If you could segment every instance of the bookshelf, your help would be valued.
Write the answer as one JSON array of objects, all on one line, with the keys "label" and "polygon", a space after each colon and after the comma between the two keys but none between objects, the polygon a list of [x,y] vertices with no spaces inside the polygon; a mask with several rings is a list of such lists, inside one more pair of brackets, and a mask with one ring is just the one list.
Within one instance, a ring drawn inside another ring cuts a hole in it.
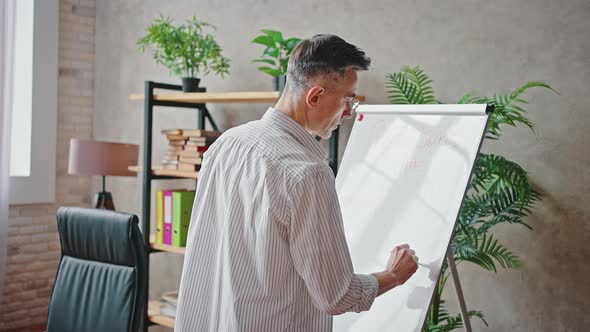
[{"label": "bookshelf", "polygon": [[[219,130],[207,108],[205,103],[273,103],[279,100],[280,95],[279,91],[209,93],[202,87],[199,92],[189,93],[181,93],[182,86],[149,81],[145,81],[143,94],[131,94],[128,99],[136,101],[143,101],[144,111],[143,153],[141,165],[130,166],[129,170],[136,173],[142,177],[142,221],[141,225],[147,256],[148,272],[149,270],[150,254],[161,252],[176,254],[185,254],[185,249],[162,244],[158,244],[151,241],[151,182],[155,180],[188,179],[198,180],[198,171],[191,171],[166,170],[152,164],[153,114],[157,107],[173,107],[195,109],[197,113],[197,129],[205,129],[205,123],[208,121],[213,130]],[[174,318],[159,314],[159,300],[147,300],[145,316],[144,331],[148,331],[149,326],[157,325],[174,328]],[[336,129],[331,136],[329,144],[329,165],[336,174],[338,162],[338,149],[339,129]],[[165,93],[155,94],[155,89],[167,91]],[[356,96],[361,102],[366,99],[362,96]],[[149,275],[146,290],[149,294]],[[150,170],[148,173],[143,170]]]},{"label": "bookshelf", "polygon": [[[185,103],[224,103],[243,102],[247,103],[258,102],[276,102],[279,98],[279,91],[265,91],[263,92],[235,92],[213,93],[202,92],[186,93],[159,94],[153,96],[153,99],[157,101],[169,101]],[[131,100],[144,100],[145,96],[144,94],[133,94],[129,96]]]},{"label": "bookshelf", "polygon": [[151,243],[150,241],[150,247],[152,252],[157,251],[163,251],[177,254],[181,254],[184,255],[185,253],[185,248],[171,246],[169,245],[159,243],[155,243],[153,240]]},{"label": "bookshelf", "polygon": [[[151,174],[152,174],[152,178],[160,177],[175,178],[181,178],[198,179],[198,171],[190,171],[168,170],[163,169],[157,166],[153,166]],[[127,170],[138,173],[143,173],[143,167],[139,166],[129,166]]]},{"label": "bookshelf", "polygon": [[[146,81],[144,85],[144,94],[133,94],[129,96],[130,100],[143,101],[144,111],[143,153],[141,165],[130,166],[129,170],[135,172],[142,177],[142,231],[147,255],[148,271],[149,271],[150,254],[161,252],[176,254],[185,254],[185,249],[157,243],[151,240],[151,209],[152,181],[157,180],[186,179],[198,179],[198,171],[165,170],[156,165],[152,165],[152,143],[154,131],[153,114],[159,107],[174,107],[194,109],[197,111],[197,129],[205,129],[205,123],[208,121],[213,130],[219,130],[207,108],[205,103],[230,103],[234,102],[249,103],[269,103],[277,101],[279,97],[279,92],[270,91],[266,92],[242,92],[208,93],[201,87],[199,92],[191,93],[181,93],[181,85],[175,85]],[[173,328],[175,323],[173,318],[159,314],[159,300],[149,300],[145,307],[145,314],[144,331],[148,331],[149,326],[158,325]],[[163,94],[155,94],[155,90],[165,90]],[[146,289],[149,293],[149,275]]]},{"label": "bookshelf", "polygon": [[151,250],[151,252],[167,252],[171,253],[184,255],[185,253],[185,248],[168,245],[161,243],[156,243],[155,240],[155,236],[151,235],[150,234],[150,238],[149,242]]},{"label": "bookshelf", "polygon": [[174,328],[175,323],[175,319],[171,317],[160,314],[160,304],[158,300],[153,300],[148,302],[148,308],[147,317],[149,321],[155,324],[171,328]]}]

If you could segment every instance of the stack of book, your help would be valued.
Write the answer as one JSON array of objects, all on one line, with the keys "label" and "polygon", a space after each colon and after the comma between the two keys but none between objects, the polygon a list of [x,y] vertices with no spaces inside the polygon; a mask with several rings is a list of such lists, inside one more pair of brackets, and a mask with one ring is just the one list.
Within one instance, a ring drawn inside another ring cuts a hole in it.
[{"label": "stack of book", "polygon": [[160,314],[163,315],[171,317],[175,317],[176,316],[176,312],[178,297],[178,290],[175,291],[167,292],[163,294],[162,298],[160,300]]},{"label": "stack of book", "polygon": [[190,171],[194,171],[199,170],[202,160],[203,154],[208,148],[221,134],[221,132],[195,129],[165,129],[160,132],[165,135],[168,140],[168,149],[166,154],[162,161],[163,169],[171,170]]}]

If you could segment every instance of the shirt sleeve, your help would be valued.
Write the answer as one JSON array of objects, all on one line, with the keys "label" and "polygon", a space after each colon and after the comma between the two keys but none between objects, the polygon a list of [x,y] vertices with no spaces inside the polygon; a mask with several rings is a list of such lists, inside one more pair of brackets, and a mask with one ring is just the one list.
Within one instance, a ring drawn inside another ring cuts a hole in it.
[{"label": "shirt sleeve", "polygon": [[295,268],[304,281],[314,305],[324,312],[331,315],[338,315],[349,311],[358,312],[369,310],[378,292],[378,283],[376,278],[370,275],[354,274],[351,259],[344,233],[341,212],[335,188],[334,177],[330,168],[325,165],[321,165],[310,170],[293,186],[290,196],[290,249]]}]

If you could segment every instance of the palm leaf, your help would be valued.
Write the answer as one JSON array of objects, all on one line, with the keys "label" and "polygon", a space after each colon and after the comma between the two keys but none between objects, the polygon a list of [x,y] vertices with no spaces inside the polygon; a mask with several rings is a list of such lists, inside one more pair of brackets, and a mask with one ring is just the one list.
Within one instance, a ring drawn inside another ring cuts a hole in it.
[{"label": "palm leaf", "polygon": [[528,173],[517,164],[499,156],[482,154],[476,164],[475,173],[470,182],[469,187],[472,191],[465,198],[459,219],[460,225],[479,226],[478,233],[485,234],[491,227],[504,222],[515,224],[520,224],[531,229],[529,225],[524,222],[524,218],[530,213],[530,209],[540,199],[540,195],[531,187],[528,178]]},{"label": "palm leaf", "polygon": [[541,81],[530,81],[528,82],[522,86],[514,90],[511,94],[511,99],[515,99],[522,94],[528,90],[528,89],[536,87],[541,87],[546,88],[551,90],[557,94],[560,95],[557,91],[547,84]]},{"label": "palm leaf", "polygon": [[538,194],[531,188],[528,178],[528,173],[519,165],[500,156],[489,154],[480,154],[475,166],[475,172],[469,184],[469,189],[474,189],[476,193],[484,192],[491,195],[496,194],[501,194],[508,191],[516,191],[516,198],[519,205],[523,207],[538,199]]},{"label": "palm leaf", "polygon": [[459,230],[463,228],[468,228],[488,220],[491,213],[491,210],[488,202],[483,195],[472,194],[468,194],[464,199],[463,203],[458,220]]},{"label": "palm leaf", "polygon": [[[466,227],[460,232],[456,234],[452,244],[453,253],[456,260],[460,260],[478,255],[478,239],[477,232],[474,228],[470,227]],[[470,232],[475,234],[469,234]]]},{"label": "palm leaf", "polygon": [[425,74],[423,70],[418,67],[412,68],[405,66],[402,70],[406,77],[415,87],[418,100],[413,104],[436,104],[437,102],[434,96],[434,92],[431,86],[432,80]]},{"label": "palm leaf", "polygon": [[475,96],[473,92],[472,93],[468,93],[463,96],[459,99],[457,103],[460,104],[479,104],[488,103],[487,98],[483,97]]},{"label": "palm leaf", "polygon": [[497,272],[496,262],[503,268],[519,269],[521,265],[518,257],[500,244],[498,242],[491,234],[484,234],[482,238],[479,240],[478,249],[473,255],[462,256],[464,252],[454,251],[457,256],[457,261],[468,261],[476,264],[490,271]]},{"label": "palm leaf", "polygon": [[471,97],[478,103],[493,103],[495,106],[495,110],[490,116],[489,124],[487,129],[486,138],[495,139],[499,139],[501,134],[500,126],[505,125],[516,126],[518,123],[523,124],[534,131],[534,124],[525,116],[526,110],[520,105],[529,103],[521,97],[524,93],[530,89],[539,87],[549,89],[558,94],[560,94],[546,83],[538,81],[531,81],[518,88],[514,89],[511,93],[502,95],[495,95],[491,98],[485,97]]},{"label": "palm leaf", "polygon": [[450,315],[447,309],[446,310],[445,301],[443,300],[440,301],[438,316],[438,322],[444,321],[451,317],[450,316]]},{"label": "palm leaf", "polygon": [[[437,325],[429,325],[425,328],[425,332],[448,332],[453,330],[458,329],[463,327],[463,323],[460,313],[456,316],[450,317],[445,320],[443,324]],[[487,327],[488,325],[486,321],[485,321],[483,313],[480,311],[468,311],[467,315],[468,315],[469,319],[476,317],[480,318]]]},{"label": "palm leaf", "polygon": [[414,104],[416,100],[416,90],[415,86],[411,84],[405,76],[401,73],[395,73],[393,74],[387,74],[387,80],[386,85],[388,89],[389,97],[389,101],[393,104]]},{"label": "palm leaf", "polygon": [[395,104],[432,104],[437,103],[433,89],[431,86],[432,80],[425,74],[423,70],[418,67],[411,68],[409,67],[404,67],[401,72],[386,75],[386,86],[390,103]]}]

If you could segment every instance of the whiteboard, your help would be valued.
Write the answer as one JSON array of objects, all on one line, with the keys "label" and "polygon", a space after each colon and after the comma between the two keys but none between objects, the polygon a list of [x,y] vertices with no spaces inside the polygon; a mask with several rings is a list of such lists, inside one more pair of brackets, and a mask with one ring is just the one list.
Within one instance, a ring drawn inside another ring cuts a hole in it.
[{"label": "whiteboard", "polygon": [[348,313],[334,317],[334,331],[421,331],[455,225],[458,214],[487,123],[486,105],[473,105],[360,105],[357,111],[358,115],[353,127],[336,180],[336,185],[343,217],[345,231],[355,273],[368,274],[384,270],[391,250],[398,244],[408,243],[425,267],[419,266],[418,271],[404,284],[376,298],[370,310],[362,313]]}]

